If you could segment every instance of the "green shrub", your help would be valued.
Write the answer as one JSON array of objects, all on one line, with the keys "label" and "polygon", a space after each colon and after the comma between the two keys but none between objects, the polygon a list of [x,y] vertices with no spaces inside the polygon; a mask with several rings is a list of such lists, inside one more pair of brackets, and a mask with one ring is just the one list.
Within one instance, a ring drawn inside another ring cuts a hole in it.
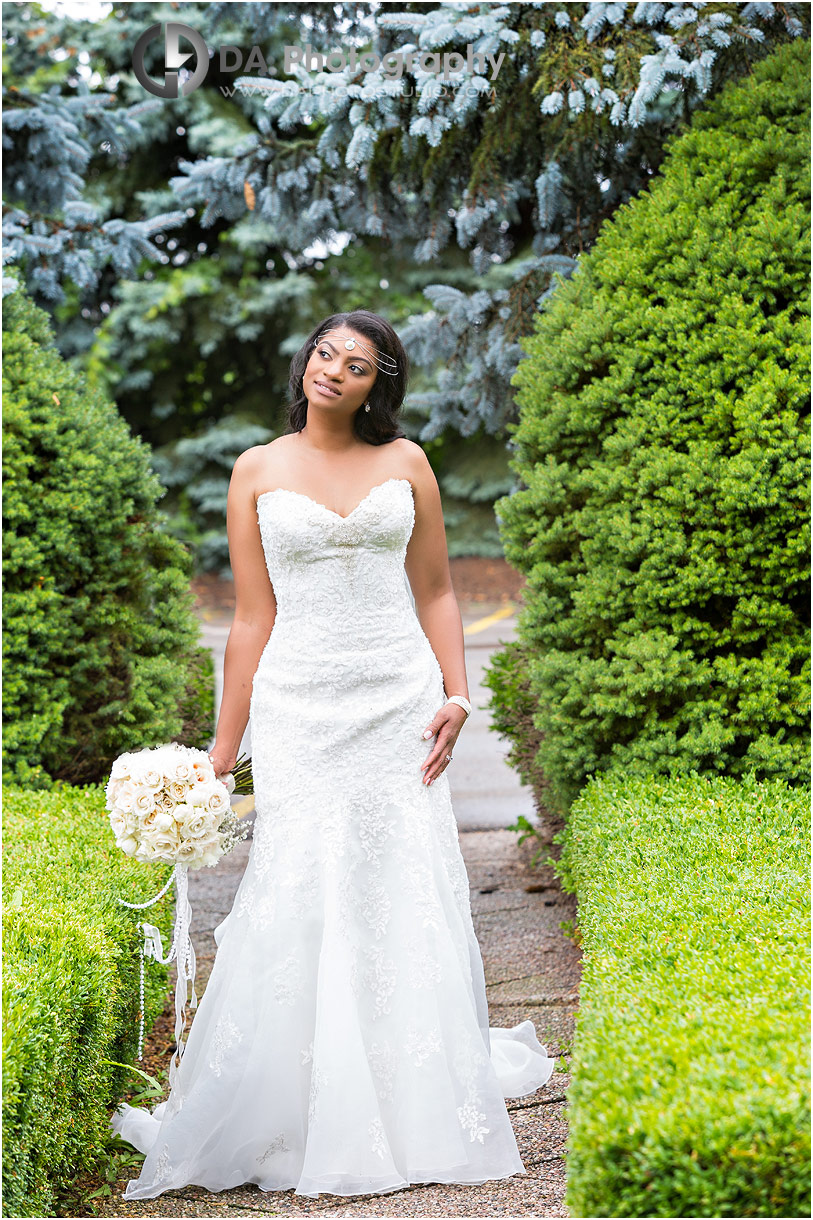
[{"label": "green shrub", "polygon": [[[528,577],[518,636],[526,644],[539,745],[535,757],[563,813],[590,776],[620,763],[632,774],[718,773],[809,780],[809,41],[797,40],[760,62],[746,82],[728,85],[668,148],[666,160],[646,191],[618,210],[570,280],[560,284],[524,346],[529,355],[514,375],[521,411],[511,464],[526,486],[496,502],[507,559]],[[512,690],[504,675],[489,674],[493,707]]]},{"label": "green shrub", "polygon": [[534,725],[536,703],[529,679],[529,669],[532,656],[528,643],[521,639],[513,639],[506,644],[502,650],[491,654],[488,684],[501,693],[493,709],[489,728],[505,737],[511,743],[505,759],[507,764],[518,772],[521,782],[531,787],[537,809],[549,831],[561,829],[564,819],[552,815],[547,808],[547,796],[549,785],[537,761],[540,736]]},{"label": "green shrub", "polygon": [[179,713],[181,717],[181,729],[174,740],[195,748],[207,749],[214,733],[215,715],[215,681],[212,651],[208,646],[201,646],[190,652],[186,686],[179,703]]},{"label": "green shrub", "polygon": [[628,780],[614,772],[590,781],[570,811],[558,872],[578,895],[578,919],[585,952],[570,1086],[567,1207],[578,1216],[804,1216],[810,1214],[809,968],[809,795],[778,781],[697,777]]},{"label": "green shrub", "polygon": [[[104,781],[117,754],[171,740],[180,731],[189,672],[199,670],[198,625],[189,588],[191,557],[185,548],[162,529],[163,516],[156,507],[162,486],[149,468],[149,449],[130,433],[114,406],[93,393],[54,347],[48,317],[18,290],[3,299],[4,361],[3,503],[4,519],[4,780],[21,786],[47,788],[58,778],[76,784]],[[211,722],[202,736],[211,738]]]},{"label": "green shrub", "polygon": [[[136,925],[145,919],[159,928],[168,951],[174,908],[174,889],[144,911],[126,909],[117,899],[143,903],[160,891],[172,868],[139,864],[116,848],[106,812],[103,787],[44,791],[4,790],[3,881],[3,1215],[53,1216],[57,1193],[89,1166],[109,1135],[109,1118],[131,1076],[100,1061],[138,1062],[139,949],[144,940]],[[170,967],[152,960],[145,963],[145,1036],[163,1009]]]}]

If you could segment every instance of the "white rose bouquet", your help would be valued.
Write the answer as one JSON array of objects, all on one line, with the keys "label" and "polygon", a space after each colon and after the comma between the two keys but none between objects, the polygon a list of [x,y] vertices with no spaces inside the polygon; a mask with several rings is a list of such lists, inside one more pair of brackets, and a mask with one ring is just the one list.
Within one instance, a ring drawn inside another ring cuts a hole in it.
[{"label": "white rose bouquet", "polygon": [[194,869],[213,865],[248,833],[248,826],[240,823],[230,806],[230,792],[234,790],[234,777],[231,784],[217,779],[207,753],[178,743],[171,743],[153,748],[121,754],[114,762],[106,789],[110,823],[118,847],[141,862],[166,862],[184,864]]},{"label": "white rose bouquet", "polygon": [[[187,982],[192,982],[191,1008],[198,1006],[194,988],[195,954],[189,934],[192,913],[188,900],[188,869],[212,866],[250,832],[231,809],[230,796],[237,786],[233,772],[223,780],[216,779],[214,768],[206,752],[174,742],[120,755],[114,762],[106,789],[106,806],[116,844],[127,854],[145,863],[168,862],[176,866],[168,882],[154,898],[139,904],[118,900],[125,906],[140,909],[157,903],[175,879],[176,885],[176,908],[173,946],[165,958],[159,929],[145,922],[140,925],[146,938],[140,952],[140,994],[138,1059],[142,1059],[144,1003],[144,959],[149,956],[165,964],[177,959],[176,1010],[176,1053],[180,1062],[187,996]],[[250,762],[241,765],[240,786],[251,785]],[[174,1052],[169,1074],[171,1086],[177,1070]]]}]

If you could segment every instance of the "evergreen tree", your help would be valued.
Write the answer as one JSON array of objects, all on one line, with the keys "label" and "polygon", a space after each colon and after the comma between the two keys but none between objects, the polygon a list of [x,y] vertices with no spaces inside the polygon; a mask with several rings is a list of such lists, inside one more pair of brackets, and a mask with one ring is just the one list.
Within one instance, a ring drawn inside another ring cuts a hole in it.
[{"label": "evergreen tree", "polygon": [[[115,105],[120,99],[113,93],[90,89],[85,81],[77,77],[69,93],[65,91],[69,60],[55,61],[51,52],[64,45],[71,49],[71,23],[47,16],[39,5],[11,4],[3,6],[4,77],[3,96],[3,262],[18,270],[3,277],[3,295],[18,288],[22,277],[31,296],[42,305],[64,302],[66,282],[82,291],[97,284],[104,268],[110,264],[118,278],[137,275],[143,258],[157,259],[160,253],[149,237],[183,222],[184,214],[177,207],[132,221],[119,216],[106,219],[104,201],[95,201],[88,189],[88,170],[97,149],[109,157],[124,157],[141,138],[145,116],[158,111],[160,102],[142,98],[133,105]],[[32,16],[41,22],[32,28]]]},{"label": "evergreen tree", "polygon": [[[6,298],[3,311],[3,525],[3,593],[4,659],[8,677],[3,704],[3,779],[32,788],[50,788],[58,778],[74,784],[102,782],[117,754],[180,734],[190,702],[186,688],[200,684],[199,628],[188,587],[192,557],[164,528],[164,514],[156,507],[163,490],[149,467],[149,449],[131,434],[112,403],[93,393],[55,349],[48,315],[18,290]],[[208,739],[213,725],[187,725],[197,738]]]},{"label": "evergreen tree", "polygon": [[[176,228],[154,234],[155,264],[143,257],[138,274],[120,280],[110,265],[101,268],[96,285],[64,282],[65,298],[53,315],[60,349],[101,395],[114,399],[133,431],[153,448],[153,468],[169,491],[165,506],[171,531],[194,549],[199,567],[229,569],[224,509],[230,470],[237,455],[247,447],[270,439],[284,428],[289,358],[312,326],[315,311],[336,312],[351,301],[402,318],[420,307],[420,291],[433,272],[389,261],[386,281],[381,281],[379,240],[356,243],[343,260],[288,248],[268,224],[248,213],[237,222],[222,221],[202,230],[195,208],[186,208]],[[125,154],[98,153],[89,160],[84,187],[107,215],[131,215],[168,206],[167,180],[177,168],[178,155],[205,150],[212,155],[231,150],[251,126],[242,111],[251,103],[229,100],[214,87],[195,92],[175,106],[154,101],[145,110],[140,130]],[[125,111],[145,92],[128,70],[128,56],[139,33],[155,15],[155,5],[129,5],[101,23],[69,23],[45,13],[41,25],[23,21],[23,7],[11,6],[6,32],[10,47],[5,70],[9,96],[20,96],[40,85],[69,87],[80,81],[79,68],[93,69],[99,87],[112,84]],[[251,42],[251,31],[228,29],[226,36],[241,46]],[[70,59],[50,63],[52,48],[65,46]],[[492,551],[500,553],[492,516]],[[298,35],[292,29],[279,33],[290,39]],[[422,418],[410,425],[416,433]]]},{"label": "evergreen tree", "polygon": [[522,410],[512,465],[526,486],[497,503],[508,560],[528,577],[518,639],[492,660],[495,724],[517,741],[517,758],[528,759],[529,737],[535,737],[533,765],[551,787],[545,802],[561,815],[589,776],[616,767],[625,775],[708,773],[809,782],[810,670],[810,139],[809,135],[810,43],[788,44],[760,64],[745,82],[732,82],[670,147],[662,173],[609,223],[570,281],[563,281],[539,318],[515,378]]},{"label": "evergreen tree", "polygon": [[[433,264],[453,240],[470,254],[472,268],[486,281],[469,294],[450,294],[443,280],[425,291],[433,308],[403,332],[413,360],[438,374],[437,387],[410,401],[429,410],[419,440],[426,441],[444,432],[501,434],[514,411],[507,383],[522,355],[518,342],[551,289],[553,273],[572,274],[581,251],[591,246],[603,221],[642,188],[661,163],[663,142],[730,79],[744,75],[777,43],[809,31],[809,6],[769,4],[555,4],[534,0],[522,5],[463,4],[376,10],[372,51],[382,60],[378,72],[319,72],[295,63],[287,80],[240,76],[236,86],[268,96],[257,132],[228,158],[183,164],[172,185],[180,202],[205,208],[203,218],[241,215],[244,183],[252,189],[257,216],[266,217],[300,250],[330,228],[383,237],[396,252],[404,248],[418,264]],[[466,59],[468,45],[478,57],[505,55],[498,72],[484,57],[446,88],[437,71],[447,53]],[[274,5],[212,5],[215,28],[222,13],[251,9],[258,24],[271,17]],[[386,75],[391,69],[410,52],[417,58],[399,81]],[[493,286],[487,273],[497,263],[503,274]]]},{"label": "evergreen tree", "polygon": [[[54,294],[69,275],[93,283],[99,261],[115,257],[107,239],[114,231],[120,244],[141,236],[126,224],[179,223],[180,212],[199,208],[201,227],[235,222],[249,214],[272,225],[281,243],[299,252],[334,232],[381,237],[394,253],[431,266],[454,237],[479,277],[507,262],[505,279],[460,298],[443,294],[443,280],[428,295],[434,310],[406,333],[411,355],[426,368],[447,370],[442,384],[412,405],[429,408],[420,440],[439,436],[447,426],[470,436],[478,427],[499,435],[511,411],[505,380],[522,355],[517,339],[530,331],[532,317],[548,294],[554,272],[569,275],[609,214],[640,190],[659,165],[664,140],[728,79],[746,74],[777,43],[809,31],[809,6],[798,4],[569,4],[565,7],[534,0],[523,5],[458,5],[374,10],[374,29],[358,5],[292,6],[266,3],[189,5],[184,15],[214,45],[230,38],[236,26],[259,38],[303,36],[318,53],[368,40],[383,62],[377,72],[344,71],[325,75],[294,63],[286,79],[233,77],[248,130],[220,154],[181,159],[171,184],[176,209],[136,222],[94,220],[86,210],[79,225],[59,217],[59,188],[68,191],[69,212],[77,209],[92,128],[83,131],[71,107],[90,125],[106,107],[56,92],[6,97],[6,151],[15,204],[6,215],[8,251],[37,289]],[[158,15],[154,4],[115,5],[112,23],[119,35],[119,55],[131,54],[139,31]],[[464,57],[470,45],[475,56],[506,56],[498,69],[477,58],[448,88],[433,69],[444,54]],[[136,139],[130,124],[145,120],[157,110],[153,98],[124,107],[119,139]],[[74,118],[62,149],[44,119],[63,109]],[[418,56],[399,79],[385,73],[398,62],[384,56]],[[62,45],[69,46],[77,24],[62,28]],[[27,177],[21,166],[27,161],[44,166]]]}]

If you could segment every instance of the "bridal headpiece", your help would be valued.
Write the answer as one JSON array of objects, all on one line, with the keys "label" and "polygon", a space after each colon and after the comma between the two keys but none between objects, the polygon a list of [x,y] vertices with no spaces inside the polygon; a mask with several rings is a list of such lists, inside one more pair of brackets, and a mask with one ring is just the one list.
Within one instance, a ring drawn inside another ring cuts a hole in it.
[{"label": "bridal headpiece", "polygon": [[385,353],[378,353],[369,345],[356,337],[334,331],[330,331],[314,341],[313,347],[317,347],[328,335],[344,341],[345,350],[353,351],[356,347],[375,364],[379,371],[392,375],[397,375],[398,369],[397,363],[392,357]]}]

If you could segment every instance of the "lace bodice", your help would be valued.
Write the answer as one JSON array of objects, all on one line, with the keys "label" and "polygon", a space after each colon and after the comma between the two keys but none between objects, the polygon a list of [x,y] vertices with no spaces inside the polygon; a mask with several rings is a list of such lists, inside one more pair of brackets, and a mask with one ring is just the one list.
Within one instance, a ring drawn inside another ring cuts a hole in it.
[{"label": "lace bodice", "polygon": [[375,486],[346,518],[300,493],[281,488],[260,494],[256,506],[267,566],[278,607],[274,631],[296,631],[301,637],[330,630],[334,638],[349,633],[370,643],[381,642],[391,634],[394,622],[412,608],[404,568],[406,550],[414,524],[414,506],[411,484],[406,478],[391,478]]}]

